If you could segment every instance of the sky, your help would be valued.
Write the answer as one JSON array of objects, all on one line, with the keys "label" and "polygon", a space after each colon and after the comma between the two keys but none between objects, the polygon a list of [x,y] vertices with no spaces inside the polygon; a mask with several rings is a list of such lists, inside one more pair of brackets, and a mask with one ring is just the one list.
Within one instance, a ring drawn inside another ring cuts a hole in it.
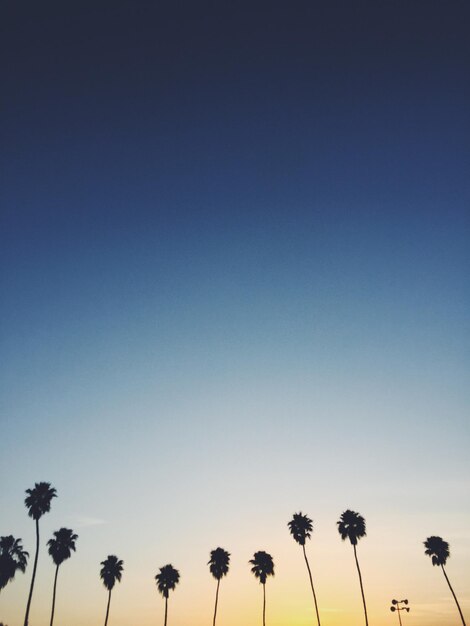
[{"label": "sky", "polygon": [[[100,562],[113,553],[125,561],[122,581],[113,592],[109,626],[149,626],[163,622],[164,605],[153,580],[160,566],[172,562],[182,577],[168,604],[170,626],[202,626],[212,619],[215,585],[207,566],[210,550],[220,545],[231,553],[231,570],[221,585],[218,626],[260,625],[262,592],[247,563],[257,549],[273,554],[276,576],[266,584],[268,626],[305,626],[315,623],[314,610],[301,550],[288,534],[287,523],[294,512],[306,512],[315,522],[308,548],[323,626],[358,626],[365,623],[352,548],[339,537],[335,524],[344,509],[359,511],[366,519],[367,535],[358,545],[371,626],[387,626],[398,621],[389,610],[391,598],[409,598],[411,610],[402,621],[417,626],[457,626],[458,612],[442,574],[424,554],[423,542],[429,535],[441,535],[452,547],[447,569],[465,615],[470,618],[469,324],[470,132],[468,67],[470,12],[465,1],[327,2],[84,2],[5,2],[2,23],[2,125],[0,220],[0,535],[14,534],[34,556],[35,528],[24,506],[25,489],[46,480],[58,490],[50,512],[42,518],[39,565],[30,618],[31,626],[49,623],[54,567],[44,544],[63,525],[78,533],[77,552],[60,568],[56,623],[71,626],[104,622],[107,596],[99,577]],[[0,593],[0,619],[10,626],[22,625],[31,575],[31,565]]]}]

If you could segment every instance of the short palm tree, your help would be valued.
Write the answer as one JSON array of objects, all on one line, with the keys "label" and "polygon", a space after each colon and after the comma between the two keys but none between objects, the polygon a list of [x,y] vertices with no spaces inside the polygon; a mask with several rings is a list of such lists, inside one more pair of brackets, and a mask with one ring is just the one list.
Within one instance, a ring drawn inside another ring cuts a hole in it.
[{"label": "short palm tree", "polygon": [[18,570],[24,573],[26,568],[29,553],[23,550],[21,539],[15,539],[12,535],[0,537],[0,591],[12,580],[14,579],[15,574]]},{"label": "short palm tree", "polygon": [[24,626],[28,626],[29,615],[34,586],[38,560],[39,548],[39,519],[46,513],[50,511],[51,501],[57,494],[55,489],[47,482],[35,483],[34,488],[26,490],[27,497],[25,499],[25,505],[28,510],[28,515],[35,520],[36,528],[36,549],[30,588],[25,615]]},{"label": "short palm tree", "polygon": [[213,620],[213,626],[215,626],[216,622],[219,588],[221,578],[227,574],[229,570],[230,554],[220,547],[210,552],[210,559],[208,563],[210,572],[217,581],[214,613]]},{"label": "short palm tree", "polygon": [[290,532],[297,543],[302,546],[303,553],[309,576],[315,607],[318,626],[320,626],[320,619],[317,601],[310,568],[306,553],[305,545],[307,539],[310,539],[313,528],[313,523],[311,519],[299,512],[294,514],[292,520],[288,524]]},{"label": "short palm tree", "polygon": [[342,540],[349,539],[353,547],[356,565],[358,573],[365,616],[365,620],[366,626],[368,626],[368,621],[367,610],[361,573],[357,556],[356,547],[358,540],[366,535],[366,530],[365,519],[358,513],[350,510],[346,510],[341,514],[340,519],[337,523],[338,527],[338,532],[340,533]]},{"label": "short palm tree", "polygon": [[263,586],[263,626],[266,624],[266,598],[265,585],[268,576],[274,576],[274,563],[271,555],[263,551],[258,551],[254,553],[254,557],[249,562],[252,566],[251,571]]},{"label": "short palm tree", "polygon": [[174,590],[180,579],[179,571],[174,568],[170,563],[162,567],[161,566],[159,573],[155,577],[158,590],[165,599],[165,603],[164,626],[167,626],[169,592]]},{"label": "short palm tree", "polygon": [[55,608],[56,590],[58,573],[60,565],[71,556],[71,552],[76,550],[75,543],[78,537],[71,529],[63,528],[53,533],[54,537],[48,541],[48,552],[56,566],[53,589],[52,611],[51,612],[50,626],[53,626],[54,612]]},{"label": "short palm tree", "polygon": [[425,548],[425,554],[431,557],[433,566],[440,566],[456,603],[463,626],[466,626],[464,618],[455,593],[452,587],[445,570],[444,567],[448,558],[450,557],[449,544],[440,537],[436,536],[432,536],[427,538],[424,544]]},{"label": "short palm tree", "polygon": [[107,626],[108,621],[111,597],[111,593],[116,581],[120,582],[122,577],[123,565],[124,565],[122,560],[118,559],[118,556],[110,555],[101,563],[102,567],[100,571],[100,577],[102,580],[104,585],[109,592],[104,626]]}]

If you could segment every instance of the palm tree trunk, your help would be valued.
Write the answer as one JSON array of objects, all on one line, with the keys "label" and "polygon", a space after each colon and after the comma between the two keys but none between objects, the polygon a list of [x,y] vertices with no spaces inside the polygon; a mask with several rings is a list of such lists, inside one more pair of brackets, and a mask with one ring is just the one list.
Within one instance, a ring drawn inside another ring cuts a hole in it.
[{"label": "palm tree trunk", "polygon": [[363,585],[361,573],[358,560],[357,558],[356,545],[353,544],[355,560],[359,577],[361,591],[364,609],[366,626],[368,626],[368,620],[366,604],[363,587]]},{"label": "palm tree trunk", "polygon": [[168,599],[169,598],[165,597],[165,609],[164,622],[164,626],[167,626],[167,622],[168,608]]},{"label": "palm tree trunk", "polygon": [[265,626],[266,622],[265,623],[266,607],[266,598],[265,587],[265,583],[263,583],[263,626]]},{"label": "palm tree trunk", "polygon": [[215,601],[215,605],[213,621],[213,626],[215,626],[216,622],[217,609],[218,603],[218,598],[220,582],[220,578],[219,578],[217,583],[216,596]]},{"label": "palm tree trunk", "polygon": [[442,570],[455,601],[460,615],[463,626],[466,626],[464,618],[459,604],[455,593],[448,578],[443,565],[441,565]]},{"label": "palm tree trunk", "polygon": [[110,605],[111,597],[111,593],[112,589],[109,590],[109,591],[107,607],[106,613],[105,622],[104,626],[108,626],[107,625],[109,614]]},{"label": "palm tree trunk", "polygon": [[51,615],[50,626],[53,626],[54,612],[55,608],[56,590],[57,580],[59,568],[59,565],[57,565],[54,579],[53,594],[52,608]]},{"label": "palm tree trunk", "polygon": [[26,611],[24,623],[24,626],[28,626],[29,615],[34,586],[37,567],[39,551],[39,521],[40,520],[36,519],[36,550],[33,568],[33,570],[30,589],[28,598]]},{"label": "palm tree trunk", "polygon": [[316,613],[317,618],[318,626],[321,626],[320,623],[319,611],[318,608],[316,596],[313,583],[312,576],[308,560],[306,554],[305,545],[302,546],[303,550],[304,557],[308,571],[311,587],[313,595]]}]

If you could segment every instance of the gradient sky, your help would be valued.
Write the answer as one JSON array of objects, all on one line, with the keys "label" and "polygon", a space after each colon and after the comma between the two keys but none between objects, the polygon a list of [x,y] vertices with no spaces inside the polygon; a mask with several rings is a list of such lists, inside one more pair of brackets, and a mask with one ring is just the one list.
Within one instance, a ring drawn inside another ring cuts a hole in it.
[{"label": "gradient sky", "polygon": [[[77,2],[5,2],[2,23],[2,72],[0,388],[0,535],[14,534],[34,554],[34,526],[23,505],[24,490],[40,480],[51,481],[60,495],[41,522],[42,546],[30,626],[48,624],[54,573],[44,542],[62,525],[78,532],[77,552],[61,569],[56,617],[60,626],[80,626],[103,622],[107,595],[99,579],[99,563],[110,553],[125,561],[123,580],[113,593],[110,626],[149,626],[163,622],[163,606],[152,577],[168,561],[181,571],[181,583],[170,599],[170,626],[202,626],[211,622],[215,586],[206,566],[210,550],[220,545],[232,552],[232,569],[221,589],[218,626],[260,625],[261,591],[246,563],[256,549],[268,550],[274,557],[277,575],[268,584],[268,626],[307,626],[314,622],[313,608],[301,551],[289,536],[286,524],[295,510],[308,513],[316,525],[309,549],[323,626],[362,626],[362,606],[351,546],[341,542],[334,523],[346,507],[364,514],[369,534],[358,546],[372,626],[393,626],[398,620],[388,610],[392,597],[409,597],[412,609],[405,622],[419,626],[457,626],[458,614],[443,577],[423,553],[423,539],[441,534],[452,545],[448,571],[466,616],[470,618],[469,304],[470,224],[469,7],[466,1],[328,2]],[[22,625],[31,571],[28,567],[0,595],[0,619],[12,626]]]}]

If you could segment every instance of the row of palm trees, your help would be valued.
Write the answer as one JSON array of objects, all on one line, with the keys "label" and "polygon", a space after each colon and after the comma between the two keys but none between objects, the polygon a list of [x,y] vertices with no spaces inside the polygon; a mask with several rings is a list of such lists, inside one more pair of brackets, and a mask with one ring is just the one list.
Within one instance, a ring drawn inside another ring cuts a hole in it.
[{"label": "row of palm trees", "polygon": [[[36,576],[40,541],[39,528],[39,519],[50,510],[52,499],[57,496],[56,490],[48,482],[35,483],[34,488],[26,490],[25,506],[28,510],[28,515],[35,521],[36,537],[36,548],[33,569],[24,622],[24,626],[28,626],[30,609]],[[25,572],[29,554],[23,548],[21,540],[9,535],[0,538],[0,591],[13,579],[17,571]],[[358,574],[365,618],[365,625],[369,626],[366,601],[361,571],[357,555],[357,545],[359,540],[366,535],[365,519],[357,512],[347,509],[341,515],[337,525],[342,540],[348,539],[353,547],[355,561]],[[60,566],[76,549],[77,535],[70,529],[62,528],[53,533],[53,537],[48,541],[48,552],[56,567],[54,579],[50,626],[53,626],[58,575]],[[292,520],[288,522],[288,527],[294,540],[301,546],[308,573],[315,609],[317,625],[321,626],[320,614],[310,566],[306,551],[306,541],[311,538],[313,523],[309,517],[300,512],[294,514]],[[432,536],[424,542],[426,555],[431,557],[433,565],[441,567],[456,604],[463,626],[466,626],[463,614],[444,567],[450,555],[449,544],[440,537]],[[108,622],[112,591],[116,583],[121,581],[124,563],[116,555],[109,555],[101,564],[100,577],[108,593],[105,621],[105,626]],[[263,599],[262,622],[266,626],[266,592],[265,587],[268,577],[274,575],[274,564],[272,556],[264,551],[257,551],[249,562],[252,572],[263,586]],[[229,572],[230,554],[222,548],[218,547],[210,552],[209,571],[217,581],[213,619],[213,626],[216,626],[220,581]],[[165,600],[164,626],[167,626],[168,614],[168,600],[170,592],[174,590],[180,579],[179,571],[170,564],[161,567],[155,577],[157,588]]]}]

